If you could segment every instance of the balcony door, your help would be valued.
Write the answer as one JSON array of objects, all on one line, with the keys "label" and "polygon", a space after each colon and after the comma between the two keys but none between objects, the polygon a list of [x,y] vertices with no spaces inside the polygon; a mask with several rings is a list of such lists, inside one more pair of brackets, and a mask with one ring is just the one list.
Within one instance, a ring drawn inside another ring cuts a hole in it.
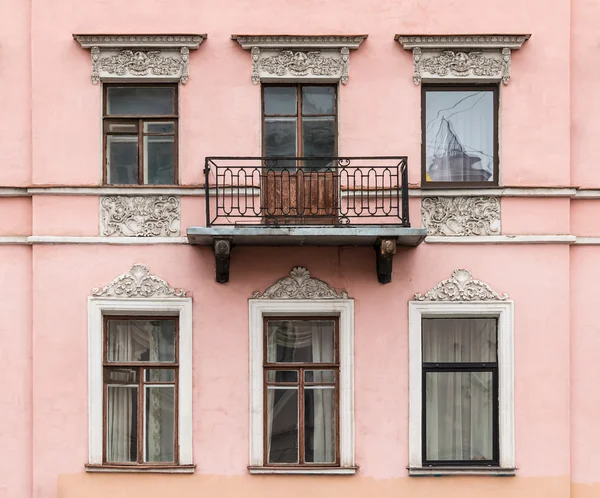
[{"label": "balcony door", "polygon": [[263,155],[262,206],[264,222],[278,224],[332,224],[337,219],[338,197],[338,181],[337,162],[334,158],[337,154],[337,94],[335,85],[263,85],[263,119]]}]

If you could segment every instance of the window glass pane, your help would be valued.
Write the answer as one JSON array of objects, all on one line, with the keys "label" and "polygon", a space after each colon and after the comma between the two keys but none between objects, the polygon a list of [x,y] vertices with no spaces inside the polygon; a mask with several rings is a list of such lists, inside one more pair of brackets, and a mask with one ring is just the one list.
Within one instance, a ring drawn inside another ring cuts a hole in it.
[{"label": "window glass pane", "polygon": [[269,370],[267,373],[267,382],[290,383],[298,383],[298,372],[294,370]]},{"label": "window glass pane", "polygon": [[335,383],[335,370],[308,370],[304,372],[305,376],[305,382],[314,383]]},{"label": "window glass pane", "polygon": [[158,387],[146,387],[145,398],[145,462],[175,462],[174,450],[175,446],[174,442],[175,432],[175,390],[174,386],[162,386]]},{"label": "window glass pane", "polygon": [[[316,156],[329,157],[336,155],[335,122],[333,117],[316,117],[314,118],[303,118],[302,124],[303,128],[303,156],[306,157]],[[303,161],[304,169],[323,169],[335,167],[335,163],[327,160],[314,160],[312,161]]]},{"label": "window glass pane", "polygon": [[109,362],[175,362],[175,342],[176,320],[125,320],[109,319],[107,329],[108,338],[107,357]]},{"label": "window glass pane", "polygon": [[115,386],[109,385],[107,388],[107,393],[106,444],[106,449],[107,453],[106,457],[108,462],[136,462],[137,458],[138,428],[137,429],[138,411],[138,395],[137,386]]},{"label": "window glass pane", "polygon": [[145,382],[175,382],[175,369],[162,369],[145,369]]},{"label": "window glass pane", "polygon": [[422,320],[423,336],[423,362],[497,362],[497,322],[495,318],[426,318]]},{"label": "window glass pane", "polygon": [[473,90],[471,91],[427,91],[425,97],[425,148],[427,181],[448,182],[466,181],[475,182],[493,181],[495,148],[494,137],[494,93],[490,90]]},{"label": "window glass pane", "polygon": [[274,156],[280,156],[295,157],[297,154],[297,122],[296,118],[267,118],[265,122],[264,132],[265,136],[264,144],[265,148],[265,156],[269,157]]},{"label": "window glass pane", "polygon": [[105,368],[105,382],[112,384],[138,384],[138,369],[116,368]]},{"label": "window glass pane", "polygon": [[305,410],[304,440],[305,442],[305,462],[310,463],[334,463],[336,459],[336,422],[335,391],[333,387],[321,388],[313,388],[307,387],[304,392]]},{"label": "window glass pane", "polygon": [[107,106],[106,104],[107,115],[171,115],[175,114],[174,100],[175,94],[175,88],[170,86],[152,87],[135,87],[131,86],[123,87],[111,87],[107,87]]},{"label": "window glass pane", "polygon": [[335,322],[331,320],[269,320],[267,330],[267,359],[268,363],[283,362],[331,363],[335,361]]},{"label": "window glass pane", "polygon": [[288,115],[297,115],[297,91],[296,87],[268,86],[264,88],[264,111],[266,115],[279,115],[283,114]]},{"label": "window glass pane", "polygon": [[267,463],[298,463],[299,459],[298,446],[298,392],[297,388],[275,388],[267,387],[267,418],[266,422],[267,442]]},{"label": "window glass pane", "polygon": [[172,121],[164,121],[160,122],[143,122],[143,128],[144,133],[174,133],[175,129],[175,123]]},{"label": "window glass pane", "polygon": [[175,145],[173,136],[144,136],[144,184],[174,184],[175,158]]},{"label": "window glass pane", "polygon": [[426,372],[426,460],[464,460],[469,461],[493,459],[493,374],[489,372]]},{"label": "window glass pane", "polygon": [[114,120],[104,120],[104,131],[108,133],[118,133],[137,134],[138,130],[138,121]]},{"label": "window glass pane", "polygon": [[310,87],[302,87],[302,114],[334,114],[335,110],[335,89],[332,87],[327,87],[312,86]]},{"label": "window glass pane", "polygon": [[116,135],[108,135],[106,138],[107,176],[107,183],[112,184],[138,184],[138,140],[137,136]]}]

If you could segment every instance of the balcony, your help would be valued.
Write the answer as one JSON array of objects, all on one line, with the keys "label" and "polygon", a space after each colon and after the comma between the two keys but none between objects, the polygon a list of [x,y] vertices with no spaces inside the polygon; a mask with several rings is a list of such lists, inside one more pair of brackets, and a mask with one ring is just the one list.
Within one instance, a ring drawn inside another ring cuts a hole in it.
[{"label": "balcony", "polygon": [[282,157],[277,158],[253,157],[207,157],[205,163],[206,226],[188,228],[187,234],[190,244],[214,246],[217,265],[217,282],[228,282],[230,253],[233,246],[253,245],[270,246],[370,246],[375,247],[378,279],[382,284],[391,281],[392,259],[398,245],[416,247],[424,238],[427,230],[410,227],[408,200],[408,175],[407,156],[389,157]]}]

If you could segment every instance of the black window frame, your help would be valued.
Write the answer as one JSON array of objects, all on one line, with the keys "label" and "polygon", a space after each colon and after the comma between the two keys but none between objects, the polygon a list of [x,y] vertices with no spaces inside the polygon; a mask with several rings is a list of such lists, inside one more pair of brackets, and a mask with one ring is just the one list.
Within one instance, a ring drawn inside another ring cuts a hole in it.
[{"label": "black window frame", "polygon": [[[481,316],[451,317],[463,319],[491,319],[495,320],[496,340],[496,362],[446,362],[440,363],[423,361],[423,351],[425,342],[423,320],[442,317],[424,316],[421,319],[421,338],[422,404],[421,434],[422,440],[422,467],[498,467],[500,463],[500,444],[499,421],[500,414],[499,401],[499,376],[498,353],[498,318],[494,316]],[[493,405],[492,410],[493,420],[492,427],[493,447],[491,460],[427,460],[427,422],[426,415],[427,411],[426,380],[426,374],[432,372],[458,372],[492,372],[492,397]]]}]

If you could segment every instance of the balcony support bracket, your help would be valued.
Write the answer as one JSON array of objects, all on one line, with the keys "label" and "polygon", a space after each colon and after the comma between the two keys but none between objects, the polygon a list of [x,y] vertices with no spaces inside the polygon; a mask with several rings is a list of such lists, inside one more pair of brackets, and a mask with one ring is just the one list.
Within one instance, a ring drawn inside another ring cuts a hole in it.
[{"label": "balcony support bracket", "polygon": [[378,281],[383,284],[390,283],[392,278],[393,261],[393,257],[396,253],[397,242],[397,238],[381,237],[376,239],[375,246],[374,246],[376,254],[376,268]]},{"label": "balcony support bracket", "polygon": [[230,267],[230,259],[232,244],[232,240],[229,236],[224,238],[214,238],[214,248],[216,268],[216,282],[221,283],[226,283],[229,281]]}]

